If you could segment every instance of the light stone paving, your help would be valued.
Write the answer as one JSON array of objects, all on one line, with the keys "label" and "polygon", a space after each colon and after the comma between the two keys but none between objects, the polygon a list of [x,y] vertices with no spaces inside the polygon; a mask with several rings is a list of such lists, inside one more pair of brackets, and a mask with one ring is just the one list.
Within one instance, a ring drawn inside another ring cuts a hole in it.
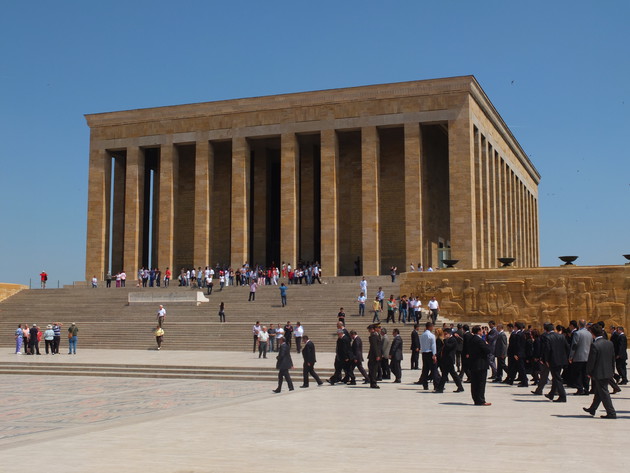
[{"label": "light stone paving", "polygon": [[[292,371],[296,391],[273,394],[274,383],[261,382],[6,375],[0,379],[0,470],[25,463],[17,458],[29,458],[48,472],[147,472],[156,473],[274,471],[289,472],[414,470],[455,472],[470,471],[498,472],[525,471],[555,472],[563,470],[616,472],[628,470],[627,447],[630,425],[630,387],[612,397],[620,418],[614,421],[591,418],[581,410],[590,403],[590,398],[570,396],[566,404],[555,404],[529,393],[530,389],[488,384],[487,397],[491,407],[472,407],[468,384],[465,393],[454,395],[452,383],[442,396],[418,389],[413,384],[420,372],[404,370],[402,384],[381,383],[381,390],[337,385],[299,389],[301,369]],[[18,357],[3,349],[0,358],[4,362],[18,358],[45,364],[51,361],[135,364],[256,366],[259,362],[271,367],[274,359],[258,360],[251,352],[81,351],[76,355]],[[333,354],[321,353],[317,366],[330,368]]]}]

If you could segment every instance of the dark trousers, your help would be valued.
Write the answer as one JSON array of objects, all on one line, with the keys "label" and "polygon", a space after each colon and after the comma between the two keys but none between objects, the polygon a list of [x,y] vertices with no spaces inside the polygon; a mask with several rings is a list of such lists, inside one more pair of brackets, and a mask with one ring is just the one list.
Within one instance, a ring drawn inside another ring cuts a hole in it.
[{"label": "dark trousers", "polygon": [[309,386],[309,375],[313,377],[319,386],[323,383],[317,374],[314,369],[314,366],[312,365],[307,364],[307,362],[304,362],[303,367],[303,385],[305,386]]},{"label": "dark trousers", "polygon": [[461,379],[458,374],[453,363],[447,363],[443,362],[440,366],[441,378],[436,388],[436,391],[443,391],[449,375],[450,375],[452,379],[456,385],[458,389],[463,389]]},{"label": "dark trousers", "polygon": [[344,372],[344,380],[354,379],[354,374],[351,373],[351,365],[347,362],[336,357],[334,365],[335,370],[334,374],[330,377],[330,382],[334,384],[334,383],[342,381],[341,373]]},{"label": "dark trousers", "polygon": [[[550,372],[550,370],[548,366],[544,363],[540,363],[539,381],[538,382],[537,389],[534,391],[537,393],[542,394],[543,390],[547,383]],[[553,386],[552,389],[553,391]]]},{"label": "dark trousers", "polygon": [[253,351],[255,354],[257,345],[258,339],[258,337],[255,333],[253,336]]},{"label": "dark trousers", "polygon": [[428,382],[431,380],[436,388],[437,384],[437,380],[436,365],[433,361],[433,354],[430,352],[422,352],[422,360],[423,364],[422,368],[422,372],[418,382],[424,385],[425,389],[428,389]]},{"label": "dark trousers", "polygon": [[59,352],[60,343],[61,337],[59,336],[55,336],[53,340],[53,353],[54,353],[58,354]]},{"label": "dark trousers", "polygon": [[384,357],[382,357],[379,363],[379,374],[376,378],[385,379],[390,379],[391,377],[391,370],[388,359]]},{"label": "dark trousers", "polygon": [[586,373],[587,362],[576,362],[574,361],[571,366],[571,370],[573,375],[573,381],[575,384],[575,386],[579,392],[589,392],[589,379]]},{"label": "dark trousers", "polygon": [[392,359],[390,364],[391,370],[391,371],[394,375],[396,380],[401,380],[402,374],[401,364],[401,360]]},{"label": "dark trousers", "polygon": [[30,352],[31,354],[35,354],[35,353],[39,355],[40,354],[39,347],[39,343],[36,339],[34,340],[30,340]]},{"label": "dark trousers", "polygon": [[293,390],[294,389],[292,380],[290,376],[289,369],[280,369],[278,375],[278,386],[277,390],[280,391],[282,387],[283,379],[286,380],[289,390]]},{"label": "dark trousers", "polygon": [[594,393],[594,397],[589,410],[594,411],[599,407],[600,403],[602,403],[608,415],[616,415],[608,390],[609,379],[592,379]]},{"label": "dark trousers", "polygon": [[361,374],[364,378],[364,380],[368,380],[368,382],[370,378],[368,373],[366,372],[364,367],[363,366],[361,361],[356,361],[356,359],[353,363],[353,369],[356,368]]},{"label": "dark trousers", "polygon": [[285,307],[287,303],[287,299],[286,295],[281,295],[281,303],[282,307]]},{"label": "dark trousers", "polygon": [[562,370],[565,366],[553,366],[548,369],[552,377],[552,391],[553,395],[557,394],[561,400],[566,398],[566,392],[563,385],[562,376]]},{"label": "dark trousers", "polygon": [[419,358],[420,352],[415,350],[412,351],[411,360],[411,370],[415,370],[419,369]]},{"label": "dark trousers", "polygon": [[432,320],[432,321],[434,325],[438,317],[438,309],[431,309],[430,312],[430,316]]},{"label": "dark trousers", "polygon": [[380,360],[370,359],[372,360],[368,360],[368,368],[369,374],[370,386],[377,386],[378,369],[379,363],[380,365]]},{"label": "dark trousers", "polygon": [[475,405],[481,405],[485,404],[485,393],[486,381],[487,369],[483,369],[479,370],[471,370],[470,374],[471,380],[471,393],[473,401]]},{"label": "dark trousers", "polygon": [[627,372],[626,361],[628,360],[619,358],[615,361],[616,365],[616,369],[620,379],[622,383],[627,383]]},{"label": "dark trousers", "polygon": [[495,378],[499,381],[501,381],[503,376],[504,371],[506,371],[506,367],[505,358],[500,356],[498,357],[497,358],[497,373]]},{"label": "dark trousers", "polygon": [[55,354],[54,347],[54,340],[45,340],[45,348],[46,354],[49,354],[49,350],[50,348],[50,353],[54,355]]},{"label": "dark trousers", "polygon": [[255,294],[257,293],[253,292],[250,292],[249,295],[248,301],[255,301]]},{"label": "dark trousers", "polygon": [[296,335],[295,339],[296,349],[297,353],[301,353],[301,345],[302,337],[297,337]]}]

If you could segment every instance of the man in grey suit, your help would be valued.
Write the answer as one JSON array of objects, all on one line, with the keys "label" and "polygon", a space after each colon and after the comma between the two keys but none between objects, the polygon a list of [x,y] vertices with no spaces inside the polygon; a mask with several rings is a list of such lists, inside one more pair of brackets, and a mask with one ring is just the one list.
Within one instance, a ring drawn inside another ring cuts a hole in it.
[{"label": "man in grey suit", "polygon": [[280,343],[276,366],[279,371],[278,376],[278,388],[272,391],[275,393],[280,393],[282,387],[283,379],[285,379],[288,385],[289,391],[295,390],[289,373],[289,370],[293,368],[293,364],[290,353],[290,347],[282,336],[278,341]]},{"label": "man in grey suit", "polygon": [[573,395],[588,395],[589,389],[589,383],[586,370],[586,367],[593,338],[590,333],[586,328],[586,320],[579,320],[579,329],[573,333],[569,358],[569,363],[571,364],[575,383],[577,390]]},{"label": "man in grey suit", "polygon": [[392,342],[388,356],[391,361],[391,371],[395,376],[394,383],[401,383],[401,379],[402,373],[401,363],[403,358],[403,342],[398,329],[394,327],[393,332],[393,338]]},{"label": "man in grey suit", "polygon": [[508,343],[507,336],[504,331],[504,327],[503,324],[498,324],[497,329],[497,336],[495,340],[495,344],[494,355],[496,357],[497,367],[497,371],[494,380],[495,383],[501,383],[502,381],[503,374],[506,369],[506,363],[507,351]]},{"label": "man in grey suit", "polygon": [[615,350],[612,342],[602,337],[603,332],[602,327],[595,323],[590,329],[594,340],[590,349],[587,365],[587,372],[591,379],[593,384],[594,396],[591,407],[582,409],[594,417],[601,401],[607,413],[601,417],[607,419],[616,419],[616,412],[613,406],[608,389],[609,380],[614,376],[615,354]]}]

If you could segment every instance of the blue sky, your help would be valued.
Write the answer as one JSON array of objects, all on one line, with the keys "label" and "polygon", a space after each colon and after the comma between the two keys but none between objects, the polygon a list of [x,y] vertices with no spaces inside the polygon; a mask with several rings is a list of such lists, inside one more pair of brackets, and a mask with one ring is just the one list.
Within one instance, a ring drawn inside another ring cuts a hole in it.
[{"label": "blue sky", "polygon": [[539,189],[541,265],[558,265],[557,255],[579,255],[578,265],[625,263],[621,255],[629,253],[630,153],[627,141],[630,133],[630,1],[573,2],[453,1],[430,2],[410,1],[226,2],[204,1],[8,1],[3,2],[0,30],[0,282],[27,283],[45,268],[53,284],[82,279],[84,273],[89,132],[83,114],[225,99],[472,74],[476,77],[543,177]]}]

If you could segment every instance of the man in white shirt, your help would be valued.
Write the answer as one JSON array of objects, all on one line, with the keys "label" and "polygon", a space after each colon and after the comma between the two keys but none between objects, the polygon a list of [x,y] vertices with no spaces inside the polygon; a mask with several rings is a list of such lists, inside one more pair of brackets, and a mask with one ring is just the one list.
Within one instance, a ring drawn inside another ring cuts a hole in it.
[{"label": "man in white shirt", "polygon": [[420,348],[423,363],[421,376],[415,384],[423,385],[424,390],[428,390],[428,384],[429,380],[433,380],[434,388],[437,388],[438,381],[436,372],[437,356],[437,352],[435,335],[432,333],[433,323],[427,322],[425,325],[425,330],[420,337]]},{"label": "man in white shirt", "polygon": [[267,349],[269,339],[269,335],[267,331],[267,327],[264,325],[258,333],[259,351],[259,359],[261,356],[266,359]]},{"label": "man in white shirt", "polygon": [[365,294],[367,294],[367,282],[365,278],[364,276],[360,282],[360,290]]},{"label": "man in white shirt", "polygon": [[166,316],[166,310],[163,305],[158,306],[160,307],[157,313],[157,321],[160,328],[162,328],[165,316]]},{"label": "man in white shirt", "polygon": [[302,337],[304,333],[304,328],[302,327],[300,322],[297,322],[294,331],[293,335],[295,339],[296,348],[297,354],[301,353],[301,345]]},{"label": "man in white shirt", "polygon": [[361,292],[357,300],[359,304],[359,316],[364,316],[365,310],[366,297],[364,292]]},{"label": "man in white shirt", "polygon": [[433,324],[435,324],[437,320],[439,311],[439,304],[435,297],[432,297],[428,304],[428,307],[430,311],[430,316],[432,320]]},{"label": "man in white shirt", "polygon": [[253,341],[253,352],[255,353],[258,340],[258,335],[261,330],[260,322],[256,321],[255,325],[252,327]]}]

